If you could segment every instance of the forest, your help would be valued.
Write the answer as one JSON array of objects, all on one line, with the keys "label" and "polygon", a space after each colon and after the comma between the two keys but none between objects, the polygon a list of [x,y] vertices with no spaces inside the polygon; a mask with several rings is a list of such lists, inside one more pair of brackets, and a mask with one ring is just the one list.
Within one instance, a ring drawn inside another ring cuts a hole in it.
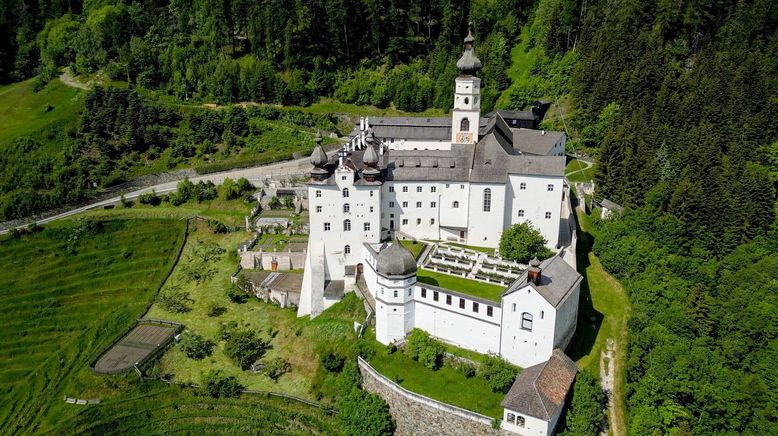
[{"label": "forest", "polygon": [[[629,329],[627,398],[630,432],[638,434],[778,433],[776,298],[778,291],[776,196],[778,175],[778,4],[770,0],[621,0],[475,0],[463,3],[445,0],[184,1],[37,1],[7,0],[0,7],[0,83],[35,78],[41,88],[67,66],[80,75],[103,71],[116,80],[186,102],[247,102],[306,105],[326,96],[342,102],[415,111],[450,108],[455,65],[469,22],[476,38],[476,51],[483,64],[483,108],[522,109],[536,98],[555,102],[553,111],[565,113],[565,124],[550,120],[545,127],[568,130],[570,151],[584,151],[598,159],[596,200],[608,199],[627,207],[623,218],[597,223],[599,234],[594,247],[604,266],[624,283],[634,307]],[[84,115],[71,135],[74,152],[59,160],[35,155],[36,143],[20,138],[1,157],[0,195],[11,191],[17,178],[32,192],[60,187],[39,205],[7,200],[4,218],[23,216],[74,196],[87,195],[87,180],[109,185],[123,167],[125,178],[150,155],[164,154],[163,162],[227,150],[235,137],[239,148],[252,146],[251,120],[247,131],[238,113],[227,112],[213,130],[200,131],[214,115],[170,112],[133,97],[134,91],[105,91],[91,95],[86,104],[118,106],[148,118],[128,135],[120,115],[109,110]],[[8,167],[38,167],[43,175],[27,176]],[[262,121],[267,115],[246,113],[246,117]],[[320,119],[307,124],[334,122]]]}]

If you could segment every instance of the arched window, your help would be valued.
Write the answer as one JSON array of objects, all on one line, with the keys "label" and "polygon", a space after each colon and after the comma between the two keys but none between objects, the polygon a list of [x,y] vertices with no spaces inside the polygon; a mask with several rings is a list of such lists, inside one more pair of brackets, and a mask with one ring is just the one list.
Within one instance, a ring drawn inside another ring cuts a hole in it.
[{"label": "arched window", "polygon": [[469,99],[470,98],[466,97],[464,99],[464,104],[467,104],[465,105],[469,104]]},{"label": "arched window", "polygon": [[345,213],[349,213],[350,211],[350,205],[347,203],[346,202],[343,206],[343,212]]},{"label": "arched window", "polygon": [[522,312],[521,324],[521,328],[525,330],[532,331],[533,316],[529,313],[528,312],[524,312],[523,314]]},{"label": "arched window", "polygon": [[491,206],[491,189],[489,188],[485,188],[483,194],[483,211],[486,212],[490,212]]},{"label": "arched window", "polygon": [[349,196],[349,192],[348,188],[343,188],[342,192],[342,196],[345,198],[348,198]]},{"label": "arched window", "polygon": [[459,208],[459,203],[458,201],[454,201],[452,204],[452,208]]},{"label": "arched window", "polygon": [[351,221],[348,219],[347,219],[343,221],[343,231],[351,231]]},{"label": "arched window", "polygon": [[351,254],[351,249],[350,245],[345,245],[344,248],[344,254],[348,255]]},{"label": "arched window", "polygon": [[525,418],[521,416],[516,416],[516,425],[520,427],[524,427],[525,425]]},{"label": "arched window", "polygon": [[470,127],[470,123],[468,118],[463,118],[460,123],[460,131],[469,131]]}]

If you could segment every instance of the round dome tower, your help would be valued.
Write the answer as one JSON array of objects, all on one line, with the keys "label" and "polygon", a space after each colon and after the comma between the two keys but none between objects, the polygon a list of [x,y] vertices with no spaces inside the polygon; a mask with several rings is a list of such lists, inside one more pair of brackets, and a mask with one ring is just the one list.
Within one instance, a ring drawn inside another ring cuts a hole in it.
[{"label": "round dome tower", "polygon": [[376,267],[377,272],[386,276],[408,276],[416,273],[417,269],[416,261],[412,253],[408,250],[399,242],[395,236],[391,245],[379,253],[377,258]]}]

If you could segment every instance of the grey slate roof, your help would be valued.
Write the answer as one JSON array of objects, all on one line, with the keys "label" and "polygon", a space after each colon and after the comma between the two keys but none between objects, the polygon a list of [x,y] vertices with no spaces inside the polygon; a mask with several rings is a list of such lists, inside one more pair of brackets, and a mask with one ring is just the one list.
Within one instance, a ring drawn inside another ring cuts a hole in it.
[{"label": "grey slate roof", "polygon": [[557,254],[541,263],[541,275],[540,286],[528,280],[528,274],[526,270],[514,281],[503,295],[507,295],[525,287],[527,284],[531,286],[553,306],[557,307],[572,290],[578,282],[582,281],[582,276]]},{"label": "grey slate roof", "polygon": [[608,199],[603,199],[600,205],[604,208],[621,213],[623,213],[624,209],[623,207],[613,202]]},{"label": "grey slate roof", "polygon": [[565,399],[577,372],[577,368],[574,362],[559,349],[555,349],[548,361],[526,368],[518,375],[511,388],[500,404],[505,408],[526,415],[549,421],[564,404]]},{"label": "grey slate roof", "polygon": [[416,261],[411,252],[407,250],[396,238],[389,247],[382,250],[378,253],[376,264],[376,271],[381,274],[389,276],[405,276],[416,273],[417,269]]},{"label": "grey slate roof", "polygon": [[513,135],[513,146],[518,149],[523,153],[544,156],[553,148],[556,143],[560,141],[564,133],[556,131],[547,131],[527,129],[512,129]]},{"label": "grey slate roof", "polygon": [[[445,141],[451,139],[451,117],[371,117],[369,120],[369,125],[373,130],[376,137],[386,140],[392,138],[402,139],[429,140],[438,140]],[[488,122],[489,118],[481,118],[479,126],[485,126]],[[355,136],[359,133],[357,125],[350,135],[351,137]]]},{"label": "grey slate roof", "polygon": [[503,118],[508,119],[518,119],[530,121],[535,121],[538,117],[534,113],[527,111],[516,111],[500,109],[488,113],[484,116],[487,118],[493,117],[496,114],[500,114]]}]

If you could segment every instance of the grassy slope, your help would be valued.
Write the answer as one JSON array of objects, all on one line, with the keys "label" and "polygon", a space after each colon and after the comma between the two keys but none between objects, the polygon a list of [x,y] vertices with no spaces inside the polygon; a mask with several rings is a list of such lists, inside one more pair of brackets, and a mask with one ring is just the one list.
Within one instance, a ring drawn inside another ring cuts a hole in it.
[{"label": "grassy slope", "polygon": [[615,411],[610,425],[621,430],[617,434],[626,434],[626,406],[625,401],[627,334],[627,320],[630,309],[629,299],[624,289],[618,281],[604,270],[598,258],[590,250],[596,236],[596,231],[590,223],[588,216],[578,211],[579,234],[577,259],[579,272],[585,277],[581,287],[581,297],[576,337],[568,349],[569,354],[577,363],[579,367],[591,371],[593,375],[600,376],[600,356],[606,349],[607,339],[615,340],[615,361],[607,364],[615,365],[614,396]]},{"label": "grassy slope", "polygon": [[3,399],[0,403],[0,427],[22,431],[34,425],[44,427],[50,423],[41,420],[48,412],[53,403],[60,403],[63,395],[78,395],[85,389],[84,381],[94,378],[86,367],[92,358],[139,315],[173,261],[183,235],[183,223],[167,220],[106,222],[103,232],[75,244],[76,254],[68,254],[65,247],[73,224],[70,220],[52,224],[43,232],[17,240],[7,239],[0,241],[0,316],[4,321],[4,329],[0,330],[0,342],[4,344],[0,358],[0,387]]},{"label": "grassy slope", "polygon": [[417,280],[420,282],[474,296],[487,299],[495,302],[499,302],[505,287],[468,279],[431,271],[420,269],[417,273]]},{"label": "grassy slope", "polygon": [[596,162],[587,168],[586,164],[577,159],[573,159],[566,165],[565,174],[570,182],[588,182],[593,180],[597,167]]},{"label": "grassy slope", "polygon": [[[14,139],[23,136],[30,136],[50,146],[52,150],[56,150],[56,142],[51,141],[67,129],[75,126],[82,103],[83,98],[87,93],[82,90],[69,87],[56,80],[52,81],[38,93],[33,92],[35,78],[26,81],[0,87],[0,144],[0,148]],[[46,111],[47,104],[52,106],[51,110]]]},{"label": "grassy slope", "polygon": [[415,259],[417,260],[425,246],[423,243],[415,241],[408,240],[400,241],[403,246],[411,252]]},{"label": "grassy slope", "polygon": [[[164,354],[160,364],[162,372],[174,374],[177,381],[199,383],[202,374],[212,369],[219,369],[238,378],[243,385],[250,389],[276,391],[313,399],[312,389],[318,368],[318,354],[324,347],[347,349],[348,343],[356,339],[352,321],[364,319],[364,312],[359,302],[352,294],[343,302],[311,321],[306,318],[298,319],[294,310],[282,308],[252,299],[243,305],[230,302],[225,293],[229,286],[229,277],[236,270],[237,260],[233,254],[239,243],[248,237],[248,233],[240,232],[223,235],[214,234],[204,225],[198,225],[196,231],[191,234],[181,261],[163,290],[175,285],[189,293],[192,311],[172,315],[156,304],[152,308],[148,316],[183,322],[189,330],[213,340],[217,344],[211,357],[198,361],[189,359],[177,347]],[[218,333],[221,323],[237,322],[240,328],[254,329],[266,338],[270,338],[270,330],[277,332],[272,339],[273,348],[266,354],[265,359],[280,356],[292,364],[292,371],[274,382],[266,376],[242,370],[223,353],[225,342],[218,339]],[[197,241],[214,242],[227,251],[218,262],[212,264],[217,271],[213,278],[200,284],[188,280],[183,272],[190,261],[189,254]],[[219,317],[208,317],[207,313],[212,306],[224,306],[228,311]]]},{"label": "grassy slope", "polygon": [[[399,351],[389,354],[386,347],[375,341],[374,330],[372,327],[365,336],[376,352],[369,360],[370,364],[381,374],[411,391],[426,396],[492,417],[499,417],[503,413],[500,404],[505,394],[492,392],[483,379],[479,377],[466,378],[462,373],[446,365],[436,370],[431,370]],[[447,351],[478,361],[483,357],[474,352],[460,353],[458,348],[449,345]]]}]

